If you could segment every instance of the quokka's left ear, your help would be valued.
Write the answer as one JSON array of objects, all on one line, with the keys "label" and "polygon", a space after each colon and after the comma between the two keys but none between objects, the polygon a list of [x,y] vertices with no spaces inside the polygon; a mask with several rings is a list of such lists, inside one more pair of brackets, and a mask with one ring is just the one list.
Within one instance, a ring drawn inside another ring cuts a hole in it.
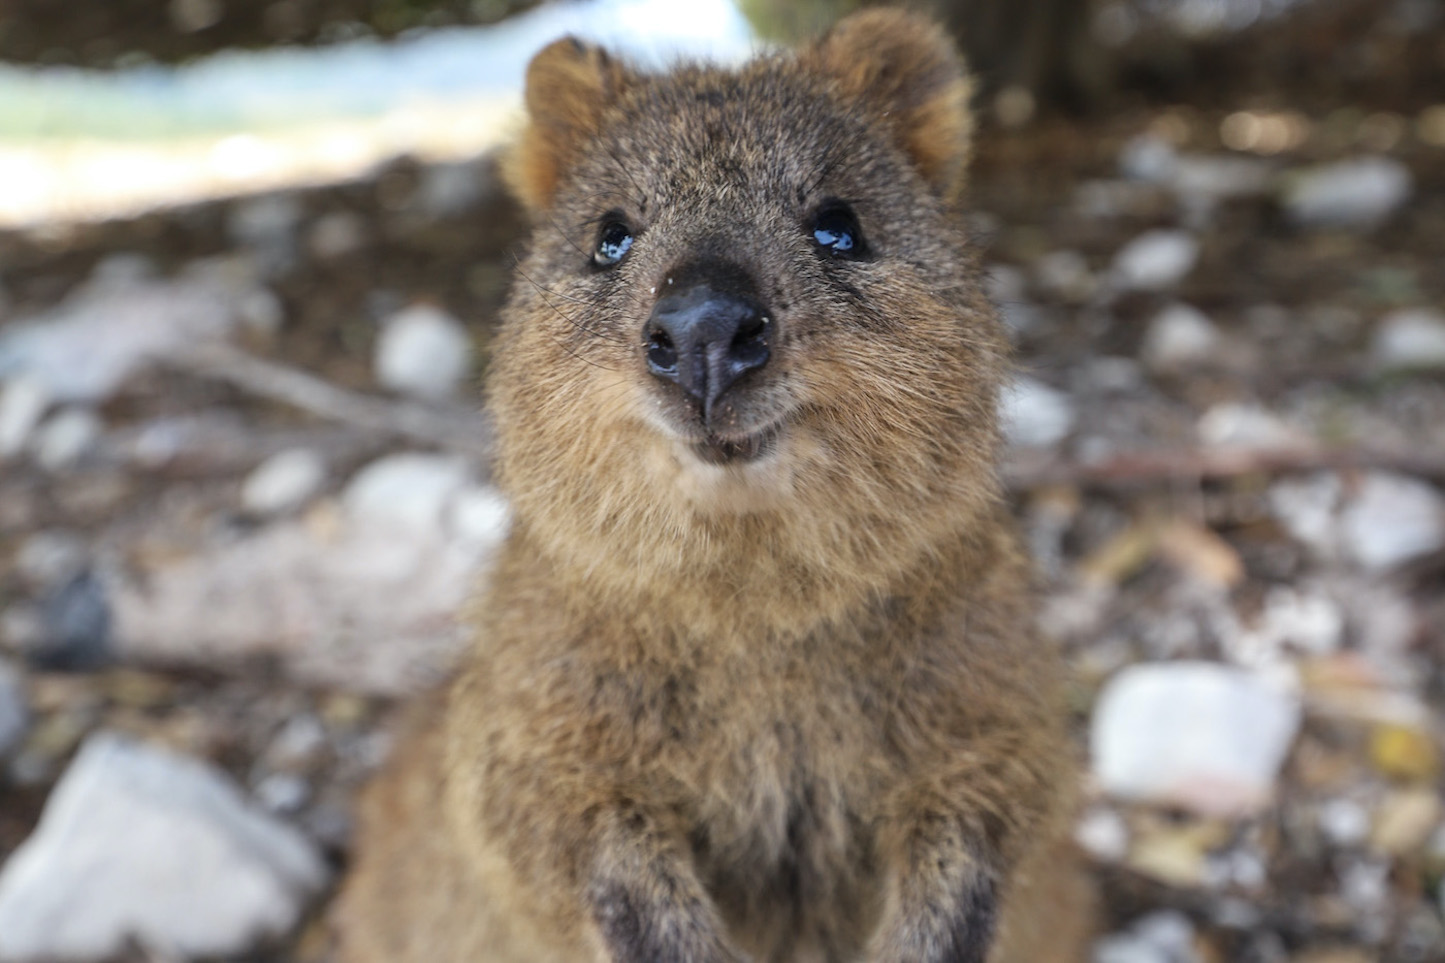
[{"label": "quokka's left ear", "polygon": [[973,137],[974,123],[969,104],[973,86],[953,41],[938,24],[900,9],[868,9],[845,18],[801,55],[834,81],[842,98],[870,103],[893,128],[897,142],[937,193],[950,199],[962,188]]},{"label": "quokka's left ear", "polygon": [[529,124],[504,161],[504,173],[510,188],[528,209],[539,210],[550,206],[565,172],[576,163],[584,146],[599,132],[604,109],[617,98],[630,76],[625,67],[601,48],[567,36],[550,44],[535,55],[528,68],[525,86],[525,101]]}]

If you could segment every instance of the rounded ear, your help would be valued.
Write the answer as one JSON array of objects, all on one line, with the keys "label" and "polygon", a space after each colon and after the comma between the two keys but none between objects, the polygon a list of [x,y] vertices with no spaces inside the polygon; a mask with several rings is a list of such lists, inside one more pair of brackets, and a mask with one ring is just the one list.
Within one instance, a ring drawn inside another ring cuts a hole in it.
[{"label": "rounded ear", "polygon": [[504,160],[503,170],[509,186],[527,208],[535,210],[550,206],[563,173],[576,162],[585,144],[599,132],[603,111],[621,93],[628,76],[624,67],[601,48],[567,36],[548,45],[533,57],[527,71],[524,100],[529,124]]},{"label": "rounded ear", "polygon": [[973,86],[954,43],[939,24],[899,9],[871,8],[843,19],[803,56],[834,82],[841,97],[873,105],[881,118],[892,127],[897,142],[940,196],[952,199],[962,187],[975,127],[969,104]]}]

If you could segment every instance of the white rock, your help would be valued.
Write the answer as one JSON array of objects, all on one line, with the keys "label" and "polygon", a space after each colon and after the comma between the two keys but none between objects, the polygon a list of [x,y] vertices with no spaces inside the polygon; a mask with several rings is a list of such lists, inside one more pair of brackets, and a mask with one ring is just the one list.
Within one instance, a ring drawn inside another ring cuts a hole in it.
[{"label": "white rock", "polygon": [[1303,172],[1287,186],[1283,199],[1288,215],[1298,223],[1309,226],[1328,226],[1368,228],[1377,225],[1408,200],[1413,190],[1413,182],[1409,169],[1399,162],[1386,157],[1370,156],[1325,165]]},{"label": "white rock", "polygon": [[1217,447],[1287,447],[1300,444],[1304,439],[1302,433],[1285,422],[1278,416],[1256,404],[1237,402],[1222,402],[1213,406],[1201,417],[1197,427],[1198,437],[1207,445]]},{"label": "white rock", "polygon": [[255,787],[256,798],[268,811],[279,813],[291,813],[301,808],[311,796],[311,789],[306,780],[298,775],[287,773],[272,773],[261,779]]},{"label": "white rock", "polygon": [[19,672],[6,661],[0,660],[0,758],[4,757],[17,746],[27,731],[29,723],[29,712]]},{"label": "white rock", "polygon": [[55,472],[70,466],[80,460],[93,449],[103,434],[104,424],[92,409],[81,407],[70,407],[58,413],[46,421],[35,435],[34,449],[37,460],[48,471]]},{"label": "white rock", "polygon": [[36,831],[12,856],[0,874],[0,959],[56,958],[90,960],[118,956],[132,938],[175,956],[230,956],[249,950],[260,940],[286,933],[297,923],[307,903],[326,884],[327,870],[316,849],[304,836],[247,803],[227,777],[209,765],[106,732],[89,738],[50,796]]},{"label": "white rock", "polygon": [[470,471],[465,461],[451,456],[405,453],[385,457],[366,466],[348,484],[342,495],[342,502],[349,516],[364,523],[378,523],[422,533],[440,531],[451,501],[470,481]]},{"label": "white rock", "polygon": [[265,517],[293,511],[318,493],[327,477],[325,460],[316,452],[306,449],[289,449],[269,457],[250,473],[243,484],[240,497],[242,510],[250,515]]},{"label": "white rock", "polygon": [[1119,162],[1120,171],[1127,177],[1152,182],[1161,182],[1171,178],[1178,160],[1178,151],[1170,142],[1156,135],[1146,133],[1135,136],[1126,142],[1120,153]]},{"label": "white rock", "polygon": [[1092,957],[1093,963],[1173,963],[1170,957],[1152,945],[1134,936],[1126,934],[1115,934],[1100,939],[1094,946]]},{"label": "white rock", "polygon": [[1338,539],[1336,514],[1343,498],[1343,486],[1338,475],[1334,473],[1320,473],[1307,477],[1283,480],[1270,487],[1268,494],[1268,502],[1272,513],[1292,536],[1325,558],[1332,558],[1338,553]]},{"label": "white rock", "polygon": [[1336,845],[1348,847],[1362,844],[1368,839],[1371,829],[1371,819],[1369,811],[1357,801],[1346,798],[1329,799],[1320,805],[1317,815],[1319,826],[1329,840]]},{"label": "white rock", "polygon": [[246,330],[264,339],[274,337],[279,331],[285,319],[285,309],[279,297],[267,287],[257,287],[238,298],[237,305],[238,320]]},{"label": "white rock", "polygon": [[1185,303],[1173,303],[1161,310],[1151,321],[1143,339],[1140,352],[1142,361],[1154,371],[1169,372],[1208,361],[1217,353],[1221,340],[1220,332],[1204,313]]},{"label": "white rock", "polygon": [[1027,447],[1046,447],[1057,443],[1067,436],[1075,421],[1074,407],[1070,396],[1035,379],[1021,375],[1001,393],[999,415],[1004,436],[1010,444]]},{"label": "white rock", "polygon": [[1105,791],[1122,798],[1178,806],[1209,815],[1239,815],[1258,811],[1270,801],[1277,774],[1300,723],[1301,708],[1298,697],[1246,671],[1200,661],[1130,666],[1111,678],[1096,702],[1091,732],[1092,769]]},{"label": "white rock", "polygon": [[452,497],[448,516],[449,528],[459,538],[471,543],[487,547],[494,547],[500,544],[508,532],[511,520],[509,503],[497,489],[489,486],[469,486]]},{"label": "white rock", "polygon": [[239,323],[239,304],[256,285],[245,264],[230,262],[197,262],[173,280],[162,281],[114,276],[114,272],[99,272],[51,310],[17,320],[0,331],[0,376],[16,373],[32,378],[56,401],[98,402],[107,399],[140,366],[149,360],[184,352],[199,343],[224,339]]},{"label": "white rock", "polygon": [[1184,278],[1194,267],[1199,257],[1199,241],[1186,231],[1157,229],[1146,232],[1127,243],[1117,254],[1113,263],[1113,276],[1117,285],[1125,289],[1162,290],[1172,287]]},{"label": "white rock", "polygon": [[1117,862],[1127,855],[1129,843],[1129,829],[1123,817],[1113,809],[1098,807],[1088,811],[1079,819],[1075,827],[1074,838],[1081,848],[1093,858],[1105,862]]},{"label": "white rock", "polygon": [[1135,921],[1126,932],[1110,935],[1096,944],[1093,955],[1093,963],[1198,963],[1198,954],[1193,950],[1194,927],[1188,918],[1179,912],[1165,910],[1152,913]]},{"label": "white rock", "polygon": [[112,593],[115,649],[123,659],[210,666],[239,666],[258,656],[279,663],[291,678],[344,689],[396,693],[436,685],[472,637],[461,614],[474,591],[487,552],[445,532],[435,520],[408,523],[406,514],[341,512],[332,525],[317,524],[311,519],[277,519],[250,535],[183,558],[160,558],[146,562],[133,573],[117,574]]},{"label": "white rock", "polygon": [[1170,174],[1169,185],[1186,205],[1212,204],[1224,199],[1253,196],[1265,193],[1269,187],[1273,170],[1270,163],[1261,159],[1229,155],[1217,154],[1213,155],[1184,155],[1179,158]]},{"label": "white rock", "polygon": [[28,444],[36,427],[51,404],[52,395],[47,385],[33,377],[22,375],[6,380],[0,387],[0,459],[12,457],[20,453]]},{"label": "white rock", "polygon": [[1366,569],[1377,571],[1387,569],[1411,559],[1438,551],[1445,543],[1445,501],[1431,485],[1413,478],[1376,471],[1364,477],[1356,493],[1341,512],[1340,531],[1346,553]]},{"label": "white rock", "polygon": [[[1345,625],[1344,614],[1339,604],[1325,593],[1312,588],[1275,586],[1268,591],[1256,626],[1251,631],[1240,634],[1252,643],[1250,647],[1276,656],[1285,645],[1312,655],[1328,655],[1338,650],[1342,642]],[[1236,660],[1248,664],[1260,665],[1269,659],[1249,659],[1234,651],[1237,641],[1226,639],[1224,643]]]},{"label": "white rock", "polygon": [[409,307],[386,321],[377,343],[374,364],[379,383],[391,390],[427,399],[439,399],[451,396],[471,370],[471,344],[465,328],[456,320],[438,308],[425,304]]},{"label": "white rock", "polygon": [[1373,339],[1372,351],[1375,363],[1388,369],[1445,368],[1445,315],[1435,311],[1419,309],[1408,309],[1391,313],[1381,321]]}]

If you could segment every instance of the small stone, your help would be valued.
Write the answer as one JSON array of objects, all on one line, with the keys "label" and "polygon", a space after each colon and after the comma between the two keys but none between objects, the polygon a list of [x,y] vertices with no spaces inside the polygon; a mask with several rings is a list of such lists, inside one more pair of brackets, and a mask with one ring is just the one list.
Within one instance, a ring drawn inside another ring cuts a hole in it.
[{"label": "small stone", "polygon": [[1445,368],[1445,315],[1431,310],[1411,309],[1391,313],[1380,322],[1373,339],[1372,352],[1375,362],[1384,369],[1434,369]]},{"label": "small stone", "polygon": [[227,215],[227,231],[234,242],[255,251],[266,270],[275,271],[288,266],[295,258],[296,230],[302,215],[300,204],[293,194],[273,193],[236,201]]},{"label": "small stone", "polygon": [[315,847],[301,834],[246,802],[227,777],[212,767],[108,732],[89,738],[48,799],[37,830],[11,857],[0,873],[0,958],[96,960],[121,956],[133,940],[186,957],[235,956],[288,932],[326,882],[327,870]]},{"label": "small stone", "polygon": [[318,493],[325,481],[327,472],[324,459],[316,452],[306,449],[290,449],[271,456],[252,471],[243,484],[240,497],[242,510],[252,516],[269,517],[294,511]]},{"label": "small stone", "polygon": [[1199,256],[1199,241],[1186,231],[1157,229],[1142,234],[1125,245],[1117,254],[1113,263],[1113,277],[1118,286],[1125,289],[1152,290],[1164,290],[1177,284],[1194,268]]},{"label": "small stone", "polygon": [[988,266],[985,281],[985,286],[991,301],[995,303],[1003,303],[1023,300],[1027,295],[1027,287],[1024,273],[1018,268],[1008,264],[996,263]]},{"label": "small stone", "polygon": [[1261,159],[1226,155],[1186,155],[1179,158],[1168,181],[1169,185],[1179,198],[1186,209],[1206,209],[1221,200],[1265,194],[1272,180],[1273,169],[1270,163]]},{"label": "small stone", "polygon": [[40,668],[79,671],[96,669],[111,661],[111,613],[104,583],[88,568],[60,585],[47,595],[42,604],[42,636],[39,646],[26,653],[31,661]]},{"label": "small stone", "polygon": [[1178,151],[1168,140],[1153,134],[1143,133],[1128,140],[1119,154],[1119,171],[1128,178],[1156,183],[1165,181],[1173,175],[1178,161]]},{"label": "small stone", "polygon": [[374,363],[378,381],[388,389],[426,399],[437,400],[452,396],[471,370],[471,345],[466,328],[444,311],[430,305],[420,304],[405,309],[385,322],[377,343]]},{"label": "small stone", "polygon": [[266,287],[257,287],[241,296],[237,303],[237,319],[245,330],[263,340],[269,340],[278,334],[285,319],[285,309],[279,297]]},{"label": "small stone", "polygon": [[1340,532],[1346,552],[1364,568],[1373,571],[1386,570],[1410,560],[1439,551],[1445,544],[1445,502],[1431,485],[1410,477],[1381,472],[1366,475],[1354,496],[1345,507],[1340,516]]},{"label": "small stone", "polygon": [[1166,307],[1153,318],[1144,336],[1140,352],[1142,361],[1150,368],[1158,372],[1171,372],[1210,361],[1217,354],[1221,341],[1220,332],[1204,313],[1187,304],[1175,303]]},{"label": "small stone", "polygon": [[1335,600],[1319,590],[1276,585],[1267,592],[1262,610],[1253,625],[1222,633],[1221,643],[1231,660],[1241,665],[1265,666],[1279,661],[1287,648],[1314,656],[1327,656],[1337,651],[1342,644],[1345,626],[1344,611]]},{"label": "small stone", "polygon": [[1048,253],[1039,258],[1034,265],[1034,273],[1040,287],[1048,293],[1074,301],[1084,301],[1094,292],[1095,280],[1086,259],[1081,253],[1071,250],[1062,250]]},{"label": "small stone", "polygon": [[0,758],[7,756],[11,750],[17,747],[29,728],[29,712],[20,674],[9,662],[0,660]]},{"label": "small stone", "polygon": [[471,163],[434,164],[423,169],[414,203],[423,215],[437,219],[446,219],[464,214],[481,201],[488,185],[487,180],[475,164]]},{"label": "small stone", "polygon": [[1079,820],[1075,827],[1074,837],[1079,846],[1094,859],[1104,862],[1118,862],[1127,855],[1129,844],[1129,829],[1123,817],[1113,809],[1099,807],[1087,811]]},{"label": "small stone", "polygon": [[5,381],[0,387],[0,459],[13,457],[21,452],[29,443],[34,431],[52,402],[52,395],[42,381],[22,375]]},{"label": "small stone", "polygon": [[505,497],[494,488],[473,485],[463,489],[453,497],[448,518],[452,532],[459,538],[478,545],[495,546],[501,544],[512,521],[512,510]]},{"label": "small stone", "polygon": [[1341,873],[1341,895],[1360,913],[1377,913],[1389,904],[1391,887],[1389,882],[1390,868],[1388,862],[1361,861],[1346,865]]},{"label": "small stone", "polygon": [[287,770],[304,768],[311,764],[327,745],[327,735],[324,727],[318,718],[308,713],[288,720],[266,750],[264,760],[267,765],[277,769]]},{"label": "small stone", "polygon": [[1073,403],[1070,396],[1033,378],[1021,376],[1003,391],[1000,401],[1000,420],[1004,436],[1010,444],[1025,447],[1045,447],[1053,445],[1064,439],[1072,428],[1075,418]]},{"label": "small stone", "polygon": [[312,228],[308,238],[308,247],[312,255],[322,260],[330,260],[356,251],[364,245],[366,238],[366,226],[361,217],[351,211],[336,211],[321,216]]},{"label": "small stone", "polygon": [[1371,760],[1379,771],[1391,778],[1408,781],[1425,781],[1433,779],[1440,769],[1439,753],[1434,740],[1428,731],[1401,724],[1380,724],[1372,730],[1370,742]]},{"label": "small stone", "polygon": [[1433,789],[1421,788],[1395,792],[1386,797],[1377,811],[1370,842],[1375,850],[1396,857],[1406,856],[1416,852],[1427,843],[1440,824],[1442,812],[1441,800]]},{"label": "small stone", "polygon": [[1101,356],[1085,360],[1082,367],[1085,378],[1085,384],[1090,388],[1100,391],[1126,393],[1143,387],[1143,376],[1138,362],[1134,358],[1109,356]]},{"label": "small stone", "polygon": [[1344,494],[1343,486],[1338,475],[1334,473],[1320,473],[1308,477],[1279,481],[1269,489],[1268,502],[1272,514],[1295,539],[1327,558],[1333,557],[1338,551],[1338,536],[1336,514]]},{"label": "small stone", "polygon": [[1121,798],[1178,806],[1206,815],[1235,816],[1259,811],[1271,800],[1277,775],[1300,724],[1301,708],[1298,696],[1284,691],[1247,671],[1199,661],[1133,665],[1114,676],[1102,690],[1095,707],[1090,740],[1094,772],[1104,790]]},{"label": "small stone", "polygon": [[59,412],[44,423],[36,434],[34,444],[36,458],[42,467],[51,472],[58,472],[78,462],[95,447],[103,433],[104,425],[98,415],[89,408],[73,407]]},{"label": "small stone", "polygon": [[1222,402],[1212,406],[1200,419],[1197,430],[1200,440],[1208,445],[1218,447],[1286,447],[1300,444],[1303,439],[1300,432],[1283,421],[1280,417],[1256,404],[1235,402]]},{"label": "small stone", "polygon": [[1176,911],[1163,910],[1149,914],[1135,921],[1127,931],[1107,937],[1096,944],[1093,955],[1093,963],[1199,963],[1199,957],[1193,947],[1195,929],[1188,917]]},{"label": "small stone", "polygon": [[440,531],[450,502],[468,484],[470,472],[463,459],[448,456],[407,453],[385,457],[366,466],[348,484],[342,495],[342,502],[348,514],[356,520],[394,525],[413,531]]},{"label": "small stone", "polygon": [[1344,847],[1358,846],[1369,838],[1371,825],[1370,814],[1364,806],[1352,799],[1340,798],[1325,801],[1319,808],[1317,816],[1320,829],[1333,844]]},{"label": "small stone", "polygon": [[1296,177],[1286,189],[1283,200],[1287,212],[1294,221],[1305,226],[1326,227],[1371,228],[1382,222],[1409,199],[1413,190],[1413,181],[1409,169],[1399,162],[1389,158],[1374,156],[1343,161],[1311,169]]},{"label": "small stone", "polygon": [[311,788],[305,779],[297,775],[286,773],[273,773],[260,780],[255,789],[256,798],[267,810],[277,813],[293,813],[301,809],[311,797]]},{"label": "small stone", "polygon": [[89,552],[83,539],[68,531],[44,530],[28,536],[20,545],[15,557],[16,572],[32,587],[42,591],[71,580],[83,572],[89,564]]}]

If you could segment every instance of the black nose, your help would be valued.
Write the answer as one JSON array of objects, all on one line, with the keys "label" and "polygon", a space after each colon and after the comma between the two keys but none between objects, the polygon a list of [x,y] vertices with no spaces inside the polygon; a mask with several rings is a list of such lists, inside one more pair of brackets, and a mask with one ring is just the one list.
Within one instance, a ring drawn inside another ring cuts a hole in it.
[{"label": "black nose", "polygon": [[772,325],[767,315],[750,300],[736,295],[717,292],[703,283],[663,298],[656,303],[644,331],[649,369],[657,376],[676,383],[703,407],[704,420],[709,420],[714,403],[745,374],[767,363]]}]

